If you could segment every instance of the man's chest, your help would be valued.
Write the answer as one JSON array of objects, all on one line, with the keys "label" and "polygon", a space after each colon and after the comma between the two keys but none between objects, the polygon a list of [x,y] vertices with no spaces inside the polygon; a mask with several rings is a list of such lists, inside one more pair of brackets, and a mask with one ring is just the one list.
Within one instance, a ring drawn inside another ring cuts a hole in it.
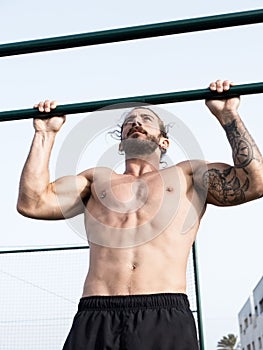
[{"label": "man's chest", "polygon": [[177,176],[171,176],[171,174],[156,172],[145,176],[135,177],[124,175],[116,175],[100,177],[93,182],[92,189],[92,194],[95,200],[101,205],[111,210],[125,212],[134,212],[140,210],[154,212],[164,206],[172,205],[176,206],[182,197],[186,192],[186,187],[184,182]]}]

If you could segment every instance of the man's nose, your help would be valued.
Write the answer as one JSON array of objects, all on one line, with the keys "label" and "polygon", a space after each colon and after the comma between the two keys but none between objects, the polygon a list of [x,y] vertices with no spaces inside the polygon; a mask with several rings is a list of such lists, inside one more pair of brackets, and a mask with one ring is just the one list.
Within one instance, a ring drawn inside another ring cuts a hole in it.
[{"label": "man's nose", "polygon": [[134,127],[138,125],[138,126],[142,126],[142,124],[139,120],[135,119],[132,124],[132,127]]}]

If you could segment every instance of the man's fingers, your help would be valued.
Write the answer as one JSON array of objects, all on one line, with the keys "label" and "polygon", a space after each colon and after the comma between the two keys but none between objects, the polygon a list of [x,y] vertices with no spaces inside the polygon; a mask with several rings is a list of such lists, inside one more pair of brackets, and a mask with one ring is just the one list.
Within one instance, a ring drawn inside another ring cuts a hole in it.
[{"label": "man's fingers", "polygon": [[44,109],[46,113],[50,112],[51,108],[50,110],[50,102],[51,104],[50,100],[45,100],[44,105]]},{"label": "man's fingers", "polygon": [[38,106],[37,106],[40,112],[44,112],[44,102],[42,101],[40,102],[39,102]]},{"label": "man's fingers", "polygon": [[230,87],[234,85],[230,80],[222,80],[218,79],[217,81],[213,82],[210,83],[209,87],[211,91],[217,91],[219,93],[229,90]]},{"label": "man's fingers", "polygon": [[209,86],[210,90],[215,91],[216,89],[216,83],[215,82],[211,82]]},{"label": "man's fingers", "polygon": [[55,101],[46,100],[44,101],[45,102],[41,101],[33,106],[35,107],[33,108],[38,108],[39,112],[44,112],[48,113],[52,110],[50,109],[55,109],[57,106],[57,102]]},{"label": "man's fingers", "polygon": [[51,101],[50,106],[51,109],[55,109],[57,106],[57,101]]},{"label": "man's fingers", "polygon": [[233,82],[232,82],[229,80],[225,80],[223,83],[223,87],[224,91],[229,90],[229,89],[233,84],[234,86]]},{"label": "man's fingers", "polygon": [[218,93],[223,92],[223,81],[221,80],[217,80],[216,83],[216,89]]}]

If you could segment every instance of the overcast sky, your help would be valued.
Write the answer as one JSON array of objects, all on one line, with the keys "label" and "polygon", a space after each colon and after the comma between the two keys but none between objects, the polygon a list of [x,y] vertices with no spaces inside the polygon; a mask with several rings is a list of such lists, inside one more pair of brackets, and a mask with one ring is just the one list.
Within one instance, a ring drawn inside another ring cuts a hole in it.
[{"label": "overcast sky", "polygon": [[[1,78],[0,111],[32,107],[34,103],[47,98],[56,99],[62,104],[203,88],[207,87],[210,81],[218,79],[230,79],[238,84],[263,81],[262,24],[253,25],[134,41],[12,57],[1,58],[0,67]],[[263,204],[262,199],[241,206],[230,208],[209,207],[201,225],[197,241],[199,261],[202,304],[206,345],[208,350],[215,349],[218,339],[229,333],[238,334],[237,314],[262,275],[262,214]],[[181,19],[257,9],[262,5],[262,1],[254,0],[226,1],[214,2],[187,0],[180,2],[165,0],[155,3],[149,0],[119,1],[47,1],[43,2],[10,0],[0,2],[0,31],[1,43],[26,40]],[[34,247],[86,245],[82,235],[77,233],[75,222],[45,222],[26,219],[16,212],[16,203],[20,173],[29,150],[33,134],[32,119],[0,123],[1,150],[0,154],[1,174],[1,192],[0,209],[2,226],[0,242],[1,250]],[[200,153],[207,161],[218,161],[231,163],[231,151],[222,128],[205,106],[204,101],[159,105],[167,122],[176,122],[172,131],[173,143],[169,156],[173,163]],[[95,113],[68,116],[66,122],[57,138],[50,164],[51,179],[62,171],[79,171],[101,163],[107,149],[114,149],[114,141],[105,139],[96,122]],[[241,97],[240,114],[262,152],[263,148],[262,94]],[[75,168],[68,165],[63,168],[57,157],[65,156],[65,144],[71,139],[73,130],[80,130],[85,125],[87,129],[87,144],[78,157]],[[111,113],[105,117],[106,127],[113,127],[119,121],[120,113]],[[187,130],[189,137],[183,142],[176,142],[175,137],[181,129]],[[1,298],[4,303],[11,305],[10,294],[5,290],[5,295]],[[189,151],[187,143],[199,145],[194,151]],[[12,262],[14,271],[19,262],[18,258]],[[5,265],[2,274],[9,269]]]}]

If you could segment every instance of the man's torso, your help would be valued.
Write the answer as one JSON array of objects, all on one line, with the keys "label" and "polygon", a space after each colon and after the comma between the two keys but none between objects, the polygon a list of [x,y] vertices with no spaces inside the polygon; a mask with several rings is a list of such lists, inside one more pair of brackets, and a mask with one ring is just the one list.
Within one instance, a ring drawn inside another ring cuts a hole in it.
[{"label": "man's torso", "polygon": [[137,177],[129,175],[119,175],[107,168],[98,168],[94,170],[91,188],[91,195],[87,203],[85,213],[85,225],[90,246],[90,263],[89,272],[85,283],[83,295],[113,295],[142,294],[166,292],[185,292],[185,274],[188,256],[197,231],[205,206],[204,201],[193,185],[192,174],[188,166],[175,166],[159,171],[149,172]]}]

